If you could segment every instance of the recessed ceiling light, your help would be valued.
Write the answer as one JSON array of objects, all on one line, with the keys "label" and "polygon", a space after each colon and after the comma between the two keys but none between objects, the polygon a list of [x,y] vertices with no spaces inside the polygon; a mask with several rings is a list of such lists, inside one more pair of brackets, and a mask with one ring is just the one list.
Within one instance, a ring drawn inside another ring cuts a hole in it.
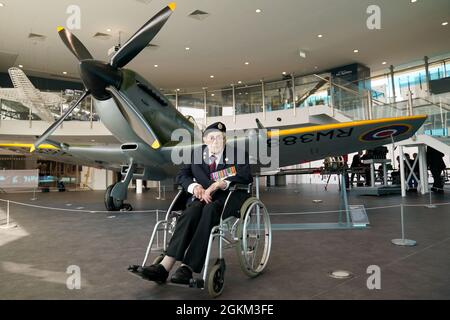
[{"label": "recessed ceiling light", "polygon": [[216,94],[211,94],[212,97],[216,96],[214,95]]},{"label": "recessed ceiling light", "polygon": [[360,50],[356,49],[352,52],[357,53],[359,53],[359,51]]},{"label": "recessed ceiling light", "polygon": [[153,66],[156,68],[160,67],[156,64]]},{"label": "recessed ceiling light", "polygon": [[65,71],[62,73],[65,75],[67,75],[67,72]]},{"label": "recessed ceiling light", "polygon": [[324,36],[321,34],[320,34],[316,37],[321,38]]},{"label": "recessed ceiling light", "polygon": [[238,81],[238,84],[242,84],[242,81]]},{"label": "recessed ceiling light", "polygon": [[442,25],[443,26],[449,25],[448,24],[447,20],[446,22],[443,22]]},{"label": "recessed ceiling light", "polygon": [[20,69],[21,68],[25,67],[21,64],[18,65]]},{"label": "recessed ceiling light", "polygon": [[388,63],[385,61],[383,61],[382,64],[385,65]]},{"label": "recessed ceiling light", "polygon": [[413,3],[417,2],[417,0],[411,0],[411,3]]},{"label": "recessed ceiling light", "polygon": [[105,30],[108,32],[111,32],[113,30],[109,28]]},{"label": "recessed ceiling light", "polygon": [[188,51],[190,50],[190,47],[186,47],[185,50]]},{"label": "recessed ceiling light", "polygon": [[249,62],[245,62],[245,65],[249,65],[250,63]]},{"label": "recessed ceiling light", "polygon": [[256,13],[261,13],[262,12],[261,9],[256,9]]},{"label": "recessed ceiling light", "polygon": [[210,78],[212,79],[216,76],[213,75],[211,75]]},{"label": "recessed ceiling light", "polygon": [[178,92],[182,90],[178,89],[176,89],[177,92],[178,90]]},{"label": "recessed ceiling light", "polygon": [[282,72],[283,75],[287,75],[287,72]]},{"label": "recessed ceiling light", "polygon": [[6,6],[2,3],[0,3],[0,7],[3,7]]}]

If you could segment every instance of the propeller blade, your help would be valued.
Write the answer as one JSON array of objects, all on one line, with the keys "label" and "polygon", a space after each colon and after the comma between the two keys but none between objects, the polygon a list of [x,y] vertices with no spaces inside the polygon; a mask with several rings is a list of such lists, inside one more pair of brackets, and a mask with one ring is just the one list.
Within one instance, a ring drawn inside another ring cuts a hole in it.
[{"label": "propeller blade", "polygon": [[42,144],[46,141],[48,137],[54,133],[63,122],[73,111],[90,93],[90,91],[84,91],[83,95],[82,95],[74,105],[59,119],[51,126],[50,126],[44,134],[40,137],[38,139],[31,148],[30,152],[32,153]]},{"label": "propeller blade", "polygon": [[90,53],[87,49],[77,37],[69,31],[67,30],[63,27],[58,27],[57,29],[59,35],[63,42],[66,46],[75,56],[79,61],[90,59],[94,59]]},{"label": "propeller blade", "polygon": [[163,9],[152,18],[133,35],[114,55],[111,59],[111,63],[110,64],[114,67],[121,68],[128,64],[132,60],[147,46],[158,33],[163,26],[167,21],[175,9],[177,4],[171,2],[167,7]]}]

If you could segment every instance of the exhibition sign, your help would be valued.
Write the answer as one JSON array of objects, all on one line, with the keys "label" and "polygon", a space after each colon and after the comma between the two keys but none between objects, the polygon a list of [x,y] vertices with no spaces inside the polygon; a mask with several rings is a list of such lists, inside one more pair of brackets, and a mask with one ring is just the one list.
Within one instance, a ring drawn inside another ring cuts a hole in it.
[{"label": "exhibition sign", "polygon": [[28,188],[33,189],[38,187],[39,181],[39,170],[5,170],[0,172],[0,189],[23,189]]}]

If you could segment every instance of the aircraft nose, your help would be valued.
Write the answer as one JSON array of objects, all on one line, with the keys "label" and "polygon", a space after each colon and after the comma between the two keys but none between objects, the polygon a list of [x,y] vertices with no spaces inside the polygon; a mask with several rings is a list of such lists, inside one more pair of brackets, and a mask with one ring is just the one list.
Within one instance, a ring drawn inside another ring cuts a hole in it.
[{"label": "aircraft nose", "polygon": [[120,88],[122,80],[122,74],[120,69],[113,67],[107,63],[101,61],[93,60],[84,60],[80,62],[80,71],[82,80],[87,89],[91,92],[94,97],[99,100],[106,100],[111,97],[109,93],[106,89],[107,86],[112,86],[118,89]]}]

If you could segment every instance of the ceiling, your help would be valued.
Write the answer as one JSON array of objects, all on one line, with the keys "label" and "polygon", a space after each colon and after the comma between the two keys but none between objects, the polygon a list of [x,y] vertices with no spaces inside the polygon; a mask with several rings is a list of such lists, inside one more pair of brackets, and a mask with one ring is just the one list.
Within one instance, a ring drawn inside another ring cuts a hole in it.
[{"label": "ceiling", "polygon": [[[137,71],[158,87],[166,89],[228,86],[239,81],[254,82],[260,79],[280,79],[282,71],[306,74],[355,62],[367,65],[374,71],[420,59],[425,55],[432,56],[450,53],[450,25],[443,26],[442,22],[450,20],[450,0],[418,0],[415,4],[408,0],[253,0],[249,1],[235,0],[218,1],[204,0],[184,0],[178,2],[176,11],[152,43],[158,45],[158,49],[146,49],[126,67]],[[63,45],[56,32],[56,26],[65,25],[69,16],[66,12],[69,5],[77,4],[81,9],[81,29],[73,31],[97,59],[106,60],[108,49],[118,42],[118,31],[122,31],[122,42],[127,39],[152,16],[171,1],[151,0],[94,1],[82,0],[0,0],[5,6],[0,8],[0,61],[0,71],[6,71],[12,60],[16,66],[22,64],[29,75],[51,74],[61,76],[65,70],[68,78],[78,78],[77,61]],[[365,24],[370,15],[366,12],[369,5],[374,4],[381,8],[381,30],[369,30]],[[203,10],[211,15],[201,21],[188,17],[194,10]],[[30,32],[47,36],[45,41],[34,41],[27,39]],[[94,39],[93,35],[98,32],[109,33],[113,35],[109,40]],[[299,50],[306,52],[306,58],[300,58]]]}]

